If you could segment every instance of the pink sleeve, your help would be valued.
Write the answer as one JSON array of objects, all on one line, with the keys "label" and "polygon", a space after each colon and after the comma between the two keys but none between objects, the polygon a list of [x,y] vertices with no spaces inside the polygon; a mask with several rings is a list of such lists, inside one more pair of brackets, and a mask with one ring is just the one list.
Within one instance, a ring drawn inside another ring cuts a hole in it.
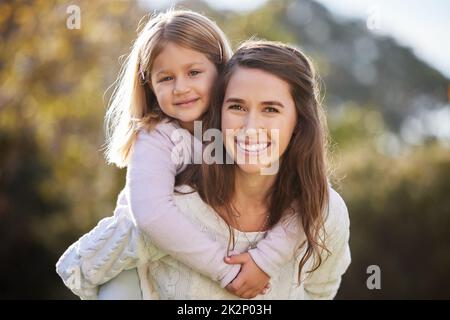
[{"label": "pink sleeve", "polygon": [[174,194],[175,176],[183,167],[172,160],[172,151],[175,145],[170,138],[175,128],[172,124],[162,124],[149,133],[140,132],[134,145],[127,172],[127,196],[129,200],[131,211],[137,225],[150,239],[156,246],[175,258],[215,281],[219,281],[223,287],[233,280],[240,270],[240,265],[228,265],[224,263],[223,259],[226,254],[226,248],[212,239],[193,224],[188,219],[179,209],[175,203]]},{"label": "pink sleeve", "polygon": [[249,250],[249,253],[256,264],[268,275],[272,277],[278,274],[281,267],[292,259],[297,249],[305,239],[304,233],[297,218],[291,215],[285,217],[272,228],[267,234],[265,238],[259,241],[256,248]]}]

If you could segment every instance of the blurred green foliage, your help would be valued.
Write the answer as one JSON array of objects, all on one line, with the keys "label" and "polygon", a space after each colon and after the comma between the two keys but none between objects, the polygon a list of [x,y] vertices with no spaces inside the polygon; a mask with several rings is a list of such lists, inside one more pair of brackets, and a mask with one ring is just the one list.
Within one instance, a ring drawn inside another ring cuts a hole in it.
[{"label": "blurred green foliage", "polygon": [[[67,246],[95,225],[100,218],[111,214],[119,191],[123,185],[125,172],[106,165],[102,154],[103,136],[103,118],[110,92],[106,90],[114,81],[123,55],[129,52],[139,20],[148,12],[134,1],[3,1],[0,5],[0,237],[0,298],[74,298],[54,272],[54,265]],[[352,265],[344,277],[338,298],[450,298],[450,251],[447,247],[450,242],[450,155],[448,147],[435,140],[413,148],[395,144],[395,133],[390,133],[383,114],[375,107],[366,108],[348,103],[338,114],[330,107],[330,126],[333,139],[336,186],[348,205],[351,221]],[[245,14],[216,12],[199,2],[187,2],[185,6],[213,17],[224,30],[235,45],[251,36],[289,42],[301,42],[283,21],[286,7],[282,2],[272,1],[258,10]],[[382,275],[382,289],[370,291],[366,288],[367,267],[372,264],[380,265]],[[81,12],[81,30],[66,28],[67,7],[72,4],[79,5]],[[319,67],[329,65],[325,57],[318,57]]]},{"label": "blurred green foliage", "polygon": [[[335,176],[338,181],[338,190],[345,200],[349,210],[351,222],[351,237],[352,263],[343,280],[339,298],[383,299],[414,298],[449,298],[449,288],[450,278],[447,272],[450,268],[450,228],[450,153],[448,148],[435,141],[393,153],[386,145],[389,141],[386,137],[385,129],[379,112],[350,108],[345,113],[345,118],[330,126],[335,143],[340,147],[333,155],[337,164]],[[371,265],[378,265],[381,269],[381,290],[368,290],[366,284],[368,276],[367,267]]]}]

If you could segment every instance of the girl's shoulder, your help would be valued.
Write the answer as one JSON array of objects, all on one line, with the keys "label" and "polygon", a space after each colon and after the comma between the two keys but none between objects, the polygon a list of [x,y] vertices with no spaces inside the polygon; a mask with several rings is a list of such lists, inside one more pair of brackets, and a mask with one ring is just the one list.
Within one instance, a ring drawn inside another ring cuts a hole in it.
[{"label": "girl's shoulder", "polygon": [[180,144],[184,146],[185,145],[187,146],[191,144],[192,137],[188,130],[182,128],[176,121],[165,120],[165,121],[159,123],[152,130],[141,129],[138,131],[136,139],[135,144],[139,145],[140,144],[144,145],[147,143],[155,143],[158,145],[163,145],[172,146]]},{"label": "girl's shoulder", "polygon": [[150,130],[142,129],[139,130],[137,135],[137,139],[145,139],[164,136],[170,138],[174,131],[180,129],[182,130],[178,123],[174,121],[164,120],[162,122],[158,123],[155,127]]}]

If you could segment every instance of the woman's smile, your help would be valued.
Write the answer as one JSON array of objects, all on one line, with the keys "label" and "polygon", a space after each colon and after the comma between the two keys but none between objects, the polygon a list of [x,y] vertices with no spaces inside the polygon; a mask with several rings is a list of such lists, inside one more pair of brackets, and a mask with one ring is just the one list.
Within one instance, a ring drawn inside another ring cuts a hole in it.
[{"label": "woman's smile", "polygon": [[257,154],[269,148],[271,144],[270,142],[252,142],[247,139],[243,139],[235,138],[235,142],[237,147],[242,151],[251,154]]}]

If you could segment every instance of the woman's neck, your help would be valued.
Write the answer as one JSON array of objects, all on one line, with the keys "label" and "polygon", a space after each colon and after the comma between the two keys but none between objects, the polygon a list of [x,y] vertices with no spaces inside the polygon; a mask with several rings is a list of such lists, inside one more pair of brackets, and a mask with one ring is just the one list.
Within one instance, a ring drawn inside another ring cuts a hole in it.
[{"label": "woman's neck", "polygon": [[261,211],[265,212],[268,208],[267,207],[268,201],[267,197],[269,189],[270,189],[275,181],[276,175],[261,175],[259,172],[255,174],[250,174],[239,171],[237,171],[235,177],[235,192],[233,198],[234,205],[245,215],[256,215],[261,214]]}]

